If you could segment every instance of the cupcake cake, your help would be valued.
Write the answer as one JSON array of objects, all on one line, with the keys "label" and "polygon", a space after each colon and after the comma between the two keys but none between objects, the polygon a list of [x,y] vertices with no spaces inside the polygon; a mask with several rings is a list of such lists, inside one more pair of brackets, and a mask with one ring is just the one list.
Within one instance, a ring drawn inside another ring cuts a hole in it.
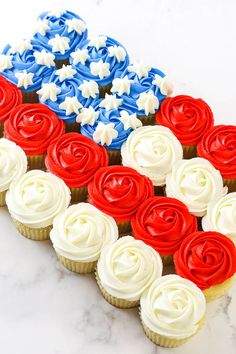
[{"label": "cupcake cake", "polygon": [[140,313],[141,319],[145,333],[150,340],[161,347],[173,348],[183,344],[190,338],[198,332],[200,328],[204,325],[206,312],[206,302],[203,294],[199,288],[192,282],[177,275],[171,274],[159,278],[153,282],[151,286],[141,297],[141,309]]},{"label": "cupcake cake", "polygon": [[113,244],[118,239],[118,228],[113,218],[103,213],[93,206],[87,203],[78,203],[80,204],[73,205],[57,216],[55,218],[53,222],[53,228],[50,234],[51,241],[61,264],[70,270],[79,273],[89,273],[94,271],[99,257],[102,250],[105,246]]},{"label": "cupcake cake", "polygon": [[205,133],[201,141],[198,145],[197,150],[199,156],[205,158],[211,162],[215,168],[219,170],[224,180],[224,182],[228,187],[231,192],[236,192],[236,126],[230,125],[219,125],[213,127]]},{"label": "cupcake cake", "polygon": [[203,291],[207,301],[215,300],[225,294],[234,281],[236,269],[236,248],[233,242],[227,237],[217,232],[211,231],[207,232],[197,232],[190,235],[184,239],[179,249],[174,256],[174,261],[176,272],[179,275],[192,281]]},{"label": "cupcake cake", "polygon": [[166,195],[180,200],[188,207],[190,213],[198,217],[203,217],[206,213],[208,204],[211,202],[215,202],[224,196],[227,192],[227,187],[223,187],[223,180],[220,174],[208,160],[201,158],[194,158],[187,160],[177,161],[172,168],[172,172],[167,175],[166,180]]},{"label": "cupcake cake", "polygon": [[87,39],[87,30],[85,22],[76,14],[70,11],[67,11],[63,9],[59,9],[54,11],[47,11],[40,14],[38,18],[35,26],[34,35],[32,39],[34,45],[42,50],[44,49],[50,52],[55,56],[56,62],[57,67],[61,67],[64,64],[69,64],[69,59],[70,53],[74,51],[77,46],[83,41]]},{"label": "cupcake cake", "polygon": [[53,219],[67,208],[70,202],[70,191],[63,181],[56,176],[39,170],[33,170],[26,173],[16,180],[12,182],[6,195],[6,203],[9,211],[18,231],[24,236],[32,240],[42,241],[48,239],[52,228]]},{"label": "cupcake cake", "polygon": [[137,211],[140,204],[148,198],[153,196],[154,194],[152,183],[146,176],[141,175],[131,168],[120,166],[110,166],[101,168],[95,173],[93,181],[88,184],[88,201],[103,212],[113,217],[117,222],[120,234],[124,234],[130,232],[130,221]]},{"label": "cupcake cake", "polygon": [[144,291],[149,288],[153,281],[162,276],[162,262],[158,253],[152,248],[141,241],[136,240],[130,236],[125,236],[114,243],[104,248],[98,261],[96,275],[98,285],[104,298],[111,304],[120,308],[129,308],[137,306]]},{"label": "cupcake cake", "polygon": [[129,57],[125,48],[116,40],[107,36],[100,35],[93,38],[86,40],[79,44],[77,48],[70,53],[70,63],[76,66],[78,73],[86,80],[95,80],[99,86],[101,97],[104,97],[105,93],[109,93],[113,79],[117,75],[123,72],[129,64]]},{"label": "cupcake cake", "polygon": [[12,110],[8,120],[4,124],[4,137],[12,141],[13,141],[23,149],[27,156],[30,169],[37,168],[39,169],[44,168],[44,160],[48,146],[61,136],[65,131],[65,127],[63,121],[59,120],[55,113],[45,106],[40,104],[20,104]]},{"label": "cupcake cake", "polygon": [[3,138],[1,138],[0,141],[0,206],[6,206],[5,199],[6,193],[12,181],[16,180],[22,176],[26,172],[27,168],[27,159],[25,154],[23,150],[13,142]]},{"label": "cupcake cake", "polygon": [[148,199],[141,204],[131,221],[132,231],[135,238],[143,241],[147,244],[155,249],[161,256],[164,264],[172,263],[173,255],[179,248],[185,237],[192,233],[197,231],[197,218],[190,214],[186,206],[181,202],[174,198],[162,197],[156,197],[156,196]]},{"label": "cupcake cake", "polygon": [[173,97],[169,97],[164,101],[156,115],[156,120],[158,124],[168,127],[172,131],[182,144],[184,153],[184,158],[191,158],[196,156],[196,150],[197,144],[201,141],[202,137],[214,124],[213,113],[207,103],[200,98],[196,99],[190,96],[184,95],[180,95]]},{"label": "cupcake cake", "polygon": [[118,73],[112,84],[111,91],[121,97],[124,101],[124,105],[130,110],[138,115],[144,125],[151,125],[155,124],[155,114],[158,110],[161,103],[166,97],[172,93],[173,87],[172,85],[164,73],[159,70],[148,65],[146,65],[141,62],[137,62],[127,67],[122,73]]},{"label": "cupcake cake", "polygon": [[100,167],[108,166],[108,156],[104,147],[99,146],[88,138],[78,133],[68,133],[64,134],[48,147],[47,154],[45,160],[45,164],[48,170],[55,175],[61,178],[71,190],[71,198],[72,202],[84,201],[87,197],[87,184],[92,181],[95,173]]}]

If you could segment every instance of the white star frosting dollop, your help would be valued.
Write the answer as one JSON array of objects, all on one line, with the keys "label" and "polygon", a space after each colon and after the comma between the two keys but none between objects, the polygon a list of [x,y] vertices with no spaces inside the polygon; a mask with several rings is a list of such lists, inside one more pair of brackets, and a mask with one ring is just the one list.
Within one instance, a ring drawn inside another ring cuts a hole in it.
[{"label": "white star frosting dollop", "polygon": [[27,50],[31,50],[32,48],[32,46],[30,40],[29,40],[23,39],[25,40],[22,40],[17,43],[11,47],[10,51],[12,54],[19,53],[21,55]]},{"label": "white star frosting dollop", "polygon": [[79,109],[83,107],[79,101],[78,100],[76,96],[72,96],[74,97],[66,97],[64,102],[62,102],[59,106],[59,108],[65,110],[66,112],[66,116],[71,115],[69,114],[74,113],[78,114],[79,113]]},{"label": "white star frosting dollop", "polygon": [[146,115],[153,114],[159,107],[159,102],[157,97],[155,96],[153,91],[151,90],[147,91],[149,92],[145,92],[141,93],[139,97],[136,102],[137,105],[139,110],[144,110],[145,114]]},{"label": "white star frosting dollop", "polygon": [[13,67],[12,62],[12,57],[10,55],[6,55],[2,54],[0,56],[0,72],[2,72],[6,70],[7,69],[11,69]]},{"label": "white star frosting dollop", "polygon": [[161,75],[155,74],[155,78],[152,82],[152,84],[158,86],[160,90],[161,94],[168,96],[172,94],[173,92],[173,85],[169,79],[166,76],[164,77],[159,76]]},{"label": "white star frosting dollop", "polygon": [[115,57],[119,63],[120,62],[121,62],[125,60],[126,54],[126,53],[123,47],[119,46],[111,46],[109,47],[108,48],[108,52],[109,52],[108,56],[111,57]]},{"label": "white star frosting dollop", "polygon": [[59,34],[56,34],[55,37],[49,40],[48,43],[52,48],[52,51],[55,52],[60,52],[61,54],[65,54],[66,50],[70,49],[69,48],[69,44],[70,40],[69,38],[64,36],[60,36]]},{"label": "white star frosting dollop", "polygon": [[82,63],[80,64],[85,65],[86,60],[90,58],[89,53],[88,55],[88,50],[86,49],[82,49],[84,50],[77,49],[76,51],[71,53],[70,55],[73,59],[73,64],[76,65],[79,63]]},{"label": "white star frosting dollop", "polygon": [[15,73],[15,77],[18,79],[18,83],[17,86],[20,87],[24,87],[24,89],[26,89],[33,84],[33,81],[32,81],[34,74],[32,73],[27,73],[26,69],[21,72],[19,72]]},{"label": "white star frosting dollop", "polygon": [[114,95],[110,95],[106,93],[105,96],[105,98],[100,102],[99,107],[103,107],[107,111],[114,109],[116,109],[122,104],[123,100],[124,99],[119,99]]},{"label": "white star frosting dollop", "polygon": [[106,144],[107,146],[111,145],[113,139],[115,139],[118,135],[117,129],[116,131],[114,128],[114,123],[105,124],[101,122],[99,122],[94,133],[93,134],[93,138],[96,143],[101,143],[102,146]]},{"label": "white star frosting dollop", "polygon": [[96,112],[92,106],[91,106],[87,108],[82,108],[80,113],[78,115],[76,119],[77,122],[81,124],[81,126],[85,125],[86,124],[93,126],[95,122],[98,118],[99,116],[99,112]]},{"label": "white star frosting dollop", "polygon": [[46,33],[49,29],[50,31],[49,21],[46,19],[43,20],[39,19],[38,20],[36,23],[36,24],[35,28],[34,33],[38,33],[43,36],[45,36]]},{"label": "white star frosting dollop", "polygon": [[114,79],[112,85],[111,92],[115,92],[120,96],[124,94],[124,93],[129,94],[130,92],[130,88],[132,81],[133,80],[129,80],[127,75],[123,78],[118,78]]},{"label": "white star frosting dollop", "polygon": [[57,95],[60,94],[61,90],[55,83],[43,83],[41,89],[37,91],[37,94],[41,96],[41,101],[44,102],[48,99],[49,99],[54,102],[57,100]]},{"label": "white star frosting dollop", "polygon": [[106,46],[106,42],[107,38],[106,36],[100,36],[102,35],[94,37],[90,40],[90,41],[88,45],[88,46],[93,47],[95,47],[98,51],[101,48]]},{"label": "white star frosting dollop", "polygon": [[81,92],[83,97],[87,98],[92,97],[92,98],[96,98],[96,96],[99,92],[99,88],[98,84],[94,81],[93,80],[87,81],[88,80],[83,80],[83,83],[78,87]]},{"label": "white star frosting dollop", "polygon": [[74,18],[71,20],[66,20],[66,22],[65,22],[68,27],[68,33],[73,32],[71,31],[75,31],[77,33],[81,35],[86,29],[86,25],[85,24],[82,20]]},{"label": "white star frosting dollop", "polygon": [[134,62],[134,64],[129,66],[127,68],[129,72],[133,72],[137,74],[138,78],[141,79],[143,77],[148,77],[148,74],[151,69],[151,67],[150,65],[146,65],[142,62]]},{"label": "white star frosting dollop", "polygon": [[97,62],[92,62],[90,65],[90,70],[93,75],[97,76],[101,79],[110,75],[110,64],[108,63],[104,63],[102,59]]},{"label": "white star frosting dollop", "polygon": [[49,16],[58,18],[62,16],[64,13],[65,15],[66,10],[62,8],[58,9],[57,9],[48,13]]},{"label": "white star frosting dollop", "polygon": [[72,78],[76,73],[76,70],[70,65],[65,65],[63,64],[62,68],[55,71],[55,74],[58,75],[59,75],[59,79],[61,82],[65,80],[66,79]]},{"label": "white star frosting dollop", "polygon": [[44,48],[41,52],[37,51],[34,52],[34,56],[36,59],[36,63],[40,65],[44,65],[48,67],[49,68],[53,66],[55,66],[55,61],[54,63],[55,57],[52,53],[48,52],[47,53],[45,49]]},{"label": "white star frosting dollop", "polygon": [[132,128],[134,131],[137,128],[142,126],[142,122],[138,119],[136,114],[129,114],[127,111],[123,110],[120,113],[120,120],[123,124],[124,125],[124,129],[127,130],[130,128]]}]

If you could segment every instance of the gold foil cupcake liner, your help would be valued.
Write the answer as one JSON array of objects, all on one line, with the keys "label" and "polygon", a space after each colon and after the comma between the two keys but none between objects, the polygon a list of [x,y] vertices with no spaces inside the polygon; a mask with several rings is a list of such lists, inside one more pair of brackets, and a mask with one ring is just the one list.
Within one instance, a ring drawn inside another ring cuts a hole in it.
[{"label": "gold foil cupcake liner", "polygon": [[38,95],[36,92],[37,91],[27,92],[23,92],[22,90],[23,99],[23,103],[37,103],[39,102]]},{"label": "gold foil cupcake liner", "polygon": [[219,298],[225,295],[229,289],[233,284],[235,280],[236,276],[234,274],[233,276],[224,281],[223,283],[212,286],[209,288],[203,291],[204,294],[207,302],[210,302]]},{"label": "gold foil cupcake liner", "polygon": [[97,261],[89,262],[77,262],[69,259],[65,257],[58,254],[57,255],[57,256],[61,264],[66,268],[71,271],[81,274],[91,273],[94,272],[94,271],[96,267]]},{"label": "gold foil cupcake liner", "polygon": [[120,150],[114,150],[110,149],[112,150],[107,149],[107,152],[109,156],[109,161],[110,163],[108,164],[113,165],[121,165],[121,155]]},{"label": "gold foil cupcake liner", "polygon": [[111,94],[111,90],[110,92],[112,85],[113,84],[109,84],[104,86],[99,86],[99,94],[100,98],[104,98],[106,93]]},{"label": "gold foil cupcake liner", "polygon": [[126,222],[117,222],[118,229],[119,233],[119,236],[123,236],[130,233],[131,231],[131,223],[128,221],[124,221]]},{"label": "gold foil cupcake liner", "polygon": [[60,60],[56,59],[55,62],[56,66],[58,69],[62,68],[63,65],[69,65],[69,60],[67,57],[66,59],[62,59]]},{"label": "gold foil cupcake liner", "polygon": [[140,119],[143,125],[143,126],[152,125],[156,125],[156,123],[155,114],[149,114],[148,116],[144,115],[137,115],[137,118]]},{"label": "gold foil cupcake liner", "polygon": [[88,195],[87,191],[87,187],[82,187],[80,188],[70,188],[71,194],[71,203],[75,203],[82,202],[87,200],[87,195]]},{"label": "gold foil cupcake liner", "polygon": [[29,239],[36,241],[41,241],[48,240],[50,235],[50,232],[52,228],[52,225],[50,225],[44,228],[32,228],[28,227],[20,222],[14,219],[12,220],[14,221],[17,231],[18,229],[19,233]]},{"label": "gold foil cupcake liner", "polygon": [[236,192],[236,178],[229,179],[223,178],[223,182],[225,186],[226,184],[228,188],[228,192]]},{"label": "gold foil cupcake liner", "polygon": [[182,145],[183,151],[183,155],[184,159],[189,159],[193,158],[197,156],[197,147],[196,145],[188,146]]},{"label": "gold foil cupcake liner", "polygon": [[6,198],[5,200],[6,196],[6,192],[8,191],[2,191],[4,192],[0,192],[0,207],[6,206]]},{"label": "gold foil cupcake liner", "polygon": [[29,155],[27,156],[28,162],[28,170],[36,169],[45,170],[45,163],[44,165],[45,156],[47,155],[43,154],[41,155]]},{"label": "gold foil cupcake liner", "polygon": [[72,123],[67,123],[65,124],[66,128],[66,133],[73,132],[75,132],[79,133],[80,131],[80,124],[76,122]]}]

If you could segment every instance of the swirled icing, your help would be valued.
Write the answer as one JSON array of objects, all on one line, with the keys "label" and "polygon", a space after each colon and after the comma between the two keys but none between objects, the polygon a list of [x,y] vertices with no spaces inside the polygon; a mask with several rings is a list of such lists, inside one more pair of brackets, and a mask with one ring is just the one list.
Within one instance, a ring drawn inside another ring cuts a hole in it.
[{"label": "swirled icing", "polygon": [[6,80],[4,77],[0,76],[0,122],[3,122],[7,120],[9,116],[12,109],[18,105],[22,103],[22,94],[20,90],[13,84]]}]

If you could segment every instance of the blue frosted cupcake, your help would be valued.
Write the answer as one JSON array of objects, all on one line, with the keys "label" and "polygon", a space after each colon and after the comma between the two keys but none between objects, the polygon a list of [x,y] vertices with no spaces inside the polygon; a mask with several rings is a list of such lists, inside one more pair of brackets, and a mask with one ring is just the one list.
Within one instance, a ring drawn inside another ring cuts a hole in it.
[{"label": "blue frosted cupcake", "polygon": [[120,150],[122,145],[127,139],[131,132],[138,127],[142,126],[142,122],[137,118],[136,114],[125,109],[122,104],[122,99],[118,98],[114,95],[106,94],[104,99],[96,100],[91,106],[82,109],[80,113],[77,117],[77,122],[81,123],[81,133],[93,140],[98,144],[103,146],[106,148],[110,158],[110,164],[120,164],[121,160]]},{"label": "blue frosted cupcake", "polygon": [[6,78],[6,79],[20,88],[23,94],[23,102],[26,103],[28,102],[33,103],[38,102],[38,97],[36,92],[41,86],[42,80],[53,72],[55,66],[54,55],[45,50],[39,51],[38,48],[34,47],[29,40],[23,40],[18,42],[15,46],[8,45],[1,51],[0,58],[0,74]]},{"label": "blue frosted cupcake", "polygon": [[79,124],[75,122],[78,115],[83,107],[89,107],[95,99],[98,99],[99,93],[98,85],[95,81],[89,80],[83,80],[72,65],[63,65],[63,67],[54,71],[51,76],[48,77],[43,80],[41,89],[37,91],[39,97],[39,101],[47,106],[56,113],[59,118],[63,120],[66,124],[67,131],[79,131]]},{"label": "blue frosted cupcake", "polygon": [[104,97],[105,93],[109,93],[113,79],[125,70],[129,64],[129,57],[125,48],[117,41],[107,36],[101,35],[85,41],[77,47],[75,51],[70,54],[70,63],[76,66],[78,72],[87,80],[95,80],[99,85],[101,97]]},{"label": "blue frosted cupcake", "polygon": [[173,89],[172,85],[163,72],[148,65],[144,65],[142,62],[138,62],[127,67],[127,68],[121,75],[117,75],[112,84],[111,92],[115,93],[123,99],[123,105],[129,110],[137,115],[144,125],[155,124],[155,114],[158,110],[161,103],[165,98],[171,94]]},{"label": "blue frosted cupcake", "polygon": [[76,14],[72,12],[64,10],[59,10],[55,11],[51,11],[43,12],[38,18],[36,25],[35,32],[33,38],[33,43],[41,48],[51,52],[55,55],[56,59],[56,63],[57,67],[61,67],[64,64],[69,64],[68,60],[70,53],[74,51],[77,46],[83,41],[87,39],[87,30],[85,22]]}]

